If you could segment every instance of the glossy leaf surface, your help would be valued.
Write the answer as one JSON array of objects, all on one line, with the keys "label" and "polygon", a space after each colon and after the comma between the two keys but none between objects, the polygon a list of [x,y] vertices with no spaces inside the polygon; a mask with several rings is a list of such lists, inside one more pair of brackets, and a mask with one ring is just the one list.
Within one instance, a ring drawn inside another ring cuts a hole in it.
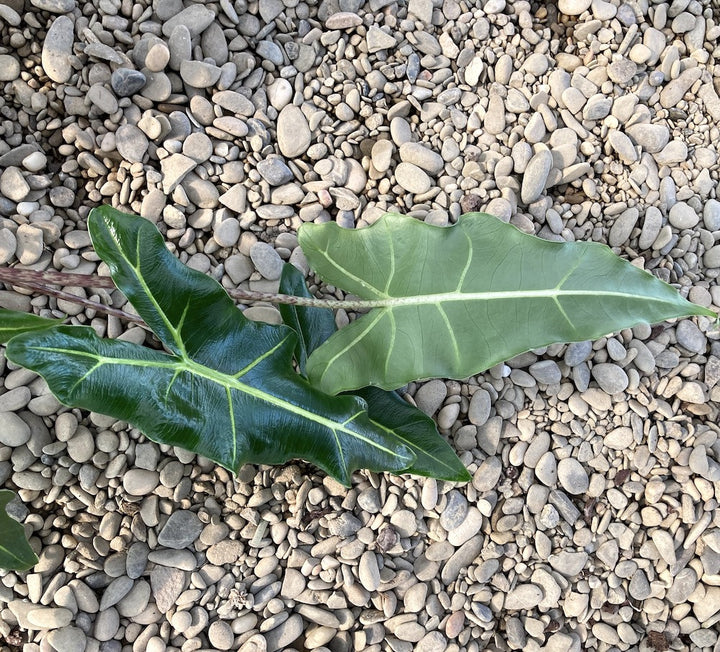
[{"label": "glossy leaf surface", "polygon": [[0,343],[6,343],[14,336],[24,332],[39,330],[59,324],[60,320],[48,319],[32,314],[4,309],[0,309]]},{"label": "glossy leaf surface", "polygon": [[22,571],[28,570],[38,562],[38,558],[31,548],[26,538],[23,526],[10,516],[6,510],[6,506],[16,495],[10,490],[1,489],[0,494],[0,569]]},{"label": "glossy leaf surface", "polygon": [[[449,444],[440,435],[433,420],[417,408],[404,401],[396,392],[368,387],[351,392],[367,401],[369,418],[379,425],[390,430],[410,448],[416,456],[416,461],[404,472],[451,481],[464,482],[470,480],[470,475]],[[296,349],[296,357],[301,372],[305,373],[305,359],[337,330],[332,311],[327,309],[281,304],[279,308],[284,321],[298,333],[298,345]],[[287,263],[283,268],[279,292],[296,296],[311,297],[301,272]]]},{"label": "glossy leaf surface", "polygon": [[297,337],[291,328],[248,321],[216,281],[181,264],[166,248],[160,234],[149,221],[104,207],[92,211],[88,223],[96,252],[109,266],[114,282],[164,344],[167,352],[142,347],[128,342],[98,338],[93,328],[62,326],[14,337],[6,349],[11,360],[44,376],[52,392],[65,404],[100,412],[133,424],[152,440],[194,451],[235,472],[246,462],[279,464],[298,457],[313,463],[347,485],[355,468],[400,471],[413,462],[413,452],[390,433],[369,420],[364,400],[350,396],[331,397],[315,389],[291,367]]},{"label": "glossy leaf surface", "polygon": [[406,216],[387,214],[367,229],[345,230],[332,223],[302,225],[298,239],[312,267],[327,282],[379,305],[335,334],[308,359],[308,374],[311,382],[330,394],[372,385],[391,390],[410,381],[435,377],[466,378],[522,352],[554,343],[592,339],[645,322],[649,323],[691,315],[715,315],[711,312],[684,299],[673,288],[616,256],[608,247],[595,243],[557,243],[530,236],[488,214],[463,215],[453,227],[436,227]]}]

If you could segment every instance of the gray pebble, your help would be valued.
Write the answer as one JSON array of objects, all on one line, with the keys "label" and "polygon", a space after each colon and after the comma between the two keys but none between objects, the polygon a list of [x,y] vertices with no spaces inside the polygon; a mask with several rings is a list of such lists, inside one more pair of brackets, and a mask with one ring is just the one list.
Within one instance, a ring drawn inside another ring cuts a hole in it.
[{"label": "gray pebble", "polygon": [[272,156],[257,163],[257,169],[260,175],[272,186],[279,186],[288,183],[294,179],[294,175],[292,171],[280,157],[276,156]]},{"label": "gray pebble", "polygon": [[710,231],[715,231],[720,230],[720,201],[713,199],[708,199],[704,205],[703,214],[703,218],[704,226]]},{"label": "gray pebble", "polygon": [[670,208],[668,219],[671,225],[678,229],[692,229],[699,223],[700,217],[690,205],[682,201],[679,201]]},{"label": "gray pebble", "polygon": [[447,502],[445,507],[440,516],[440,524],[448,533],[460,525],[465,519],[469,508],[467,499],[459,492],[453,489],[447,496]]},{"label": "gray pebble", "polygon": [[612,247],[618,247],[627,243],[634,228],[637,222],[639,215],[637,208],[631,207],[624,211],[615,219],[608,235],[608,244]]},{"label": "gray pebble", "polygon": [[268,650],[280,650],[284,649],[297,640],[306,627],[300,614],[293,614],[283,622],[265,633],[265,639]]},{"label": "gray pebble", "polygon": [[63,84],[69,80],[72,73],[71,59],[72,55],[72,47],[74,40],[74,22],[66,16],[58,16],[53,22],[45,37],[41,57],[43,69],[50,79],[58,83]]},{"label": "gray pebble", "polygon": [[444,162],[441,156],[432,150],[419,143],[407,142],[400,146],[399,154],[402,161],[415,165],[425,171],[434,176],[440,173],[444,167]]},{"label": "gray pebble", "polygon": [[479,389],[472,395],[468,410],[468,418],[471,423],[478,426],[485,424],[490,416],[491,406],[491,398],[489,393],[483,389]]},{"label": "gray pebble", "polygon": [[528,370],[529,372],[538,383],[549,385],[555,384],[560,382],[562,378],[562,374],[560,368],[554,360],[542,360],[531,365]]},{"label": "gray pebble", "polygon": [[15,448],[21,446],[29,441],[31,437],[31,429],[23,419],[13,412],[2,412],[0,415],[0,423],[2,423],[0,430],[0,441],[3,445]]},{"label": "gray pebble", "polygon": [[47,639],[51,646],[56,650],[61,650],[64,652],[85,652],[87,643],[86,634],[80,628],[73,626],[68,626],[57,629],[48,632]]},{"label": "gray pebble", "polygon": [[519,584],[510,590],[505,599],[504,607],[508,610],[522,610],[531,609],[537,606],[542,600],[544,595],[541,587],[535,584]]},{"label": "gray pebble", "polygon": [[277,142],[281,153],[288,158],[294,158],[303,155],[309,147],[311,142],[311,134],[307,119],[300,108],[294,105],[288,105],[283,108],[278,117],[277,124]]},{"label": "gray pebble", "polygon": [[441,571],[441,581],[447,586],[457,579],[460,571],[468,567],[480,553],[482,549],[484,541],[483,536],[478,534],[461,546],[444,565]]},{"label": "gray pebble", "polygon": [[656,206],[648,206],[646,209],[641,232],[638,243],[639,249],[649,249],[656,240],[662,227],[663,220],[661,211]]},{"label": "gray pebble", "polygon": [[229,650],[232,648],[234,641],[234,636],[233,631],[229,623],[223,620],[215,620],[210,626],[208,630],[208,637],[215,650]]},{"label": "gray pebble", "polygon": [[20,169],[14,166],[9,166],[4,170],[0,176],[0,192],[6,197],[16,203],[24,200],[30,191],[30,187],[27,182]]},{"label": "gray pebble", "polygon": [[583,466],[578,460],[572,457],[560,459],[557,469],[559,483],[569,494],[576,495],[584,494],[589,489],[589,480],[588,475]]},{"label": "gray pebble", "polygon": [[402,162],[396,167],[394,175],[397,182],[406,192],[417,194],[422,194],[428,192],[432,185],[432,181],[425,171],[412,163]]},{"label": "gray pebble", "polygon": [[143,158],[148,150],[148,140],[146,136],[138,127],[131,125],[122,125],[117,130],[115,134],[116,145],[118,153],[126,160],[130,162],[142,162]]},{"label": "gray pebble", "polygon": [[[161,613],[166,613],[171,607],[175,606],[177,599],[182,592],[185,586],[185,573],[180,569],[161,566],[157,566],[151,571],[150,578],[152,593],[155,600],[157,608]],[[102,614],[107,612],[99,612]]]},{"label": "gray pebble", "polygon": [[447,387],[442,380],[436,379],[424,384],[418,389],[414,397],[416,403],[419,409],[429,416],[435,414],[444,401],[447,395]]},{"label": "gray pebble", "polygon": [[548,150],[542,150],[531,158],[524,173],[523,178],[521,192],[521,199],[524,204],[530,204],[539,199],[545,189],[549,174],[553,164],[553,158],[552,153]]},{"label": "gray pebble", "polygon": [[172,513],[158,536],[158,542],[160,545],[179,550],[183,549],[190,545],[196,540],[203,528],[202,524],[195,513],[185,510],[179,510]]},{"label": "gray pebble", "polygon": [[212,23],[216,20],[216,14],[210,10],[201,5],[194,4],[189,6],[167,20],[162,25],[162,33],[169,37],[177,26],[181,25],[187,28],[191,36],[195,37],[199,35]]},{"label": "gray pebble", "polygon": [[629,136],[647,152],[654,153],[661,151],[666,146],[669,141],[670,134],[667,126],[656,124],[635,124],[627,127],[626,131]]},{"label": "gray pebble", "polygon": [[194,88],[208,88],[213,86],[219,79],[221,72],[219,67],[209,63],[201,61],[181,61],[180,70],[181,77],[185,83]]},{"label": "gray pebble", "polygon": [[704,354],[707,348],[707,338],[693,321],[685,319],[679,322],[676,329],[676,335],[678,343],[683,347],[693,353]]},{"label": "gray pebble", "polygon": [[283,262],[275,249],[269,244],[262,242],[257,242],[250,248],[250,257],[253,263],[262,276],[269,280],[275,280],[279,279],[282,272]]},{"label": "gray pebble", "polygon": [[2,54],[0,57],[0,81],[3,82],[12,81],[16,79],[20,76],[20,63],[17,58],[7,54]]},{"label": "gray pebble", "polygon": [[591,372],[593,377],[602,390],[610,394],[615,394],[624,391],[630,382],[625,371],[617,365],[609,363],[601,363],[593,366]]},{"label": "gray pebble", "polygon": [[367,591],[372,592],[376,591],[380,584],[380,573],[375,553],[369,550],[364,552],[360,558],[358,569],[358,577],[362,585]]}]

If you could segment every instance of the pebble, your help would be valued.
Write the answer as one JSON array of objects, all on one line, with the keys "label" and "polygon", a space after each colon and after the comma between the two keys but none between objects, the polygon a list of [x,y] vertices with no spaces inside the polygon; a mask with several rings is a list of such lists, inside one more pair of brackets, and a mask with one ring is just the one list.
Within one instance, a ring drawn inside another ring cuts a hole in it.
[{"label": "pebble", "polygon": [[671,225],[678,229],[692,229],[699,223],[700,217],[692,207],[685,202],[679,201],[670,208],[668,219]]},{"label": "pebble", "polygon": [[[161,566],[157,566],[150,572],[150,580],[152,592],[157,608],[161,613],[165,613],[176,604],[177,599],[184,589],[185,583],[185,573],[178,569]],[[106,611],[100,613],[103,614],[108,612]]]},{"label": "pebble", "polygon": [[538,585],[529,583],[530,584],[519,584],[510,590],[505,599],[504,607],[508,610],[526,610],[535,608],[542,600],[544,596],[542,588]]},{"label": "pebble", "polygon": [[71,58],[74,39],[74,25],[72,20],[66,16],[62,15],[54,19],[44,39],[41,56],[42,66],[46,74],[52,81],[62,84],[70,79],[72,72]]},{"label": "pebble", "polygon": [[375,554],[371,551],[366,551],[361,555],[358,570],[358,577],[363,587],[368,591],[373,592],[377,590],[380,584],[380,573]]},{"label": "pebble", "polygon": [[178,550],[185,548],[190,545],[196,540],[203,528],[202,524],[195,513],[187,510],[178,510],[171,514],[158,536],[158,542],[160,545]]},{"label": "pebble", "polygon": [[297,640],[304,630],[304,624],[302,618],[299,614],[293,614],[286,620],[264,634],[268,650],[281,650],[286,648],[292,643]]},{"label": "pebble", "polygon": [[40,607],[32,609],[28,611],[27,618],[30,624],[33,628],[42,630],[62,628],[68,626],[71,622],[74,614],[69,609],[61,608]]},{"label": "pebble", "polygon": [[283,155],[288,158],[294,158],[300,156],[306,152],[310,145],[311,141],[311,132],[306,118],[300,108],[294,105],[287,105],[279,113],[277,125],[277,139],[278,147]]},{"label": "pebble", "polygon": [[126,160],[133,163],[141,163],[148,150],[148,140],[146,136],[138,127],[131,125],[121,125],[115,133],[115,140],[118,153]]},{"label": "pebble", "polygon": [[217,620],[210,624],[208,631],[208,638],[215,649],[220,650],[228,650],[232,649],[234,641],[234,635],[230,624],[222,620]]},{"label": "pebble", "polygon": [[444,167],[444,162],[441,156],[432,150],[419,143],[408,142],[401,145],[399,149],[399,154],[402,161],[417,166],[429,174],[434,176],[440,173]]},{"label": "pebble", "polygon": [[276,280],[280,278],[284,263],[274,248],[269,244],[262,242],[258,242],[253,245],[250,250],[250,257],[255,267],[262,276],[269,280]]},{"label": "pebble", "polygon": [[575,458],[570,457],[559,460],[557,467],[557,476],[560,484],[564,490],[573,495],[580,495],[586,493],[589,488],[589,477],[583,465]]},{"label": "pebble", "polygon": [[397,44],[397,40],[392,36],[373,23],[368,30],[366,37],[367,49],[369,53],[373,53],[395,47]]},{"label": "pebble", "polygon": [[650,153],[655,153],[659,152],[668,144],[670,136],[667,126],[656,124],[634,124],[626,128],[627,133],[633,141],[639,145],[646,151]]},{"label": "pebble", "polygon": [[609,363],[601,363],[593,366],[591,372],[593,377],[603,391],[609,394],[616,394],[622,392],[628,387],[629,381],[627,374],[620,366]]},{"label": "pebble", "polygon": [[0,81],[4,82],[16,80],[20,75],[20,62],[14,57],[3,53],[0,57]]},{"label": "pebble", "polygon": [[49,632],[47,638],[48,641],[55,650],[65,652],[85,652],[87,643],[86,634],[80,628],[73,626],[67,626]]},{"label": "pebble", "polygon": [[402,162],[396,168],[394,173],[396,181],[405,191],[416,194],[422,194],[428,192],[432,185],[432,181],[425,171],[412,163]]},{"label": "pebble", "polygon": [[521,192],[522,202],[527,205],[532,203],[539,199],[544,191],[553,162],[552,153],[548,150],[541,150],[532,157],[527,165],[523,178]]},{"label": "pebble", "polygon": [[260,175],[272,186],[279,186],[288,183],[294,179],[294,174],[283,160],[278,157],[272,157],[258,162],[257,169]]}]

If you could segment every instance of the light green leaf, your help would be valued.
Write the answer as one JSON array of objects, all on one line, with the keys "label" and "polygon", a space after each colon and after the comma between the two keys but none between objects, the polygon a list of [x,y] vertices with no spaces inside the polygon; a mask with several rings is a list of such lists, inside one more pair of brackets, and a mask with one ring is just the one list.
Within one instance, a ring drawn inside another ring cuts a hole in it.
[{"label": "light green leaf", "polygon": [[412,451],[391,432],[374,424],[368,417],[364,400],[349,396],[331,397],[317,390],[291,368],[297,335],[288,327],[248,322],[217,282],[181,264],[168,250],[152,222],[105,207],[91,211],[88,224],[97,254],[108,264],[115,283],[161,340],[168,352],[153,350],[122,341],[100,339],[91,327],[60,326],[14,337],[6,350],[11,360],[42,375],[60,402],[105,414],[132,423],[153,441],[192,450],[235,472],[246,462],[279,464],[298,457],[310,461],[347,485],[354,469],[401,471],[415,460]]},{"label": "light green leaf", "polygon": [[[417,408],[406,402],[395,392],[369,387],[352,392],[367,402],[369,416],[372,421],[392,432],[412,450],[416,457],[414,463],[404,472],[458,482],[470,481],[471,476],[446,440],[440,435],[433,420]],[[337,330],[332,311],[328,309],[282,304],[278,307],[285,323],[293,328],[298,335],[298,345],[296,349],[296,357],[301,372],[305,372],[305,362],[308,356]],[[289,264],[285,264],[280,281],[280,292],[296,296],[311,297],[301,272]]]},{"label": "light green leaf", "polygon": [[0,494],[0,569],[23,571],[28,570],[39,561],[26,539],[23,526],[7,514],[6,507],[9,502],[14,499],[15,495],[11,490],[1,489]]},{"label": "light green leaf", "polygon": [[48,319],[32,314],[4,309],[0,309],[0,343],[6,343],[13,337],[21,333],[37,330],[41,330],[60,323],[60,320]]},{"label": "light green leaf", "polygon": [[642,323],[692,315],[715,315],[710,311],[684,300],[672,287],[614,255],[608,247],[595,243],[556,243],[528,235],[487,214],[467,214],[451,227],[436,227],[405,216],[388,214],[366,229],[345,230],[332,223],[302,225],[299,235],[300,244],[312,267],[327,282],[372,302],[370,312],[336,333],[309,357],[307,368],[310,381],[330,394],[372,385],[391,390],[410,381],[435,377],[466,378],[522,352],[554,343],[592,339]]}]

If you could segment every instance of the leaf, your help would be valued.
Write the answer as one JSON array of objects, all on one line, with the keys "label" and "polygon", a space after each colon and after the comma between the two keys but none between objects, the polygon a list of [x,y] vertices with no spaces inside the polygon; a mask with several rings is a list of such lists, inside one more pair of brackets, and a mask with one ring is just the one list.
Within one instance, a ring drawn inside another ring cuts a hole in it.
[{"label": "leaf", "polygon": [[[332,310],[322,308],[317,308],[284,304],[279,304],[278,307],[284,323],[293,329],[298,335],[295,355],[300,372],[305,376],[307,358],[311,353],[328,339],[337,330]],[[304,277],[300,271],[287,262],[283,267],[280,281],[279,292],[300,297],[308,297],[312,296],[307,288]]]},{"label": "leaf", "polygon": [[10,516],[6,510],[6,506],[15,496],[14,492],[4,489],[0,489],[0,568],[5,570],[26,571],[38,563],[38,558],[30,546],[26,538],[23,526]]},{"label": "leaf", "polygon": [[99,339],[92,328],[60,326],[14,337],[6,350],[11,360],[42,375],[60,402],[105,414],[132,423],[154,441],[188,449],[208,458],[236,473],[245,462],[279,464],[298,457],[312,462],[347,486],[355,468],[400,471],[412,463],[414,455],[403,443],[369,420],[364,400],[349,396],[330,397],[314,388],[291,367],[297,337],[289,327],[255,323],[246,319],[216,281],[181,264],[166,248],[160,234],[151,222],[104,207],[92,211],[87,222],[97,254],[108,264],[114,281],[169,352],[153,350],[122,341]]},{"label": "leaf", "polygon": [[31,331],[40,330],[58,324],[59,320],[43,318],[33,314],[4,309],[0,309],[0,343],[6,343],[13,337],[18,334]]},{"label": "leaf", "polygon": [[583,341],[642,323],[692,315],[715,315],[710,311],[685,301],[672,287],[614,255],[608,247],[595,243],[556,243],[528,235],[488,214],[463,215],[453,227],[436,227],[405,216],[389,213],[369,227],[357,230],[342,229],[334,223],[302,225],[299,235],[300,244],[312,267],[327,282],[377,304],[371,311],[336,333],[308,359],[307,368],[311,382],[330,394],[372,385],[392,390],[410,381],[434,377],[466,378],[522,352],[557,342]]},{"label": "leaf", "polygon": [[[352,393],[367,401],[369,418],[382,427],[391,431],[415,453],[416,460],[404,472],[458,482],[470,481],[471,476],[452,448],[439,433],[433,420],[417,408],[404,401],[396,392],[367,387]],[[304,357],[310,354],[337,330],[332,311],[328,309],[281,304],[279,308],[284,321],[298,333],[298,343],[296,355],[300,369],[304,373]],[[301,272],[289,264],[285,264],[280,280],[280,292],[303,297],[311,297]]]}]

